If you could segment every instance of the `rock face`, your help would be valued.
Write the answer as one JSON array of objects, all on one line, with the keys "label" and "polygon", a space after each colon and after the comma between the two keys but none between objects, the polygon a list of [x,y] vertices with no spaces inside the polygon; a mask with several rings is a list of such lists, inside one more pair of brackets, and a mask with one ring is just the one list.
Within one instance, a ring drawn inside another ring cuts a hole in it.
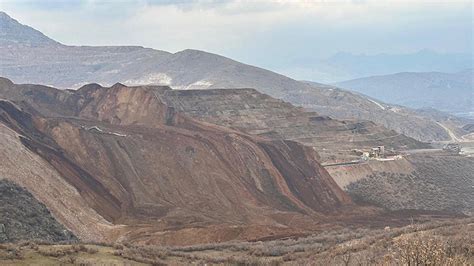
[{"label": "rock face", "polygon": [[[176,111],[160,99],[168,87],[129,87],[119,84],[106,88],[92,84],[75,91],[63,91],[44,86],[16,85],[2,78],[0,87],[0,109],[0,124],[18,135],[18,139],[31,156],[35,156],[66,183],[68,188],[77,193],[84,205],[73,205],[82,213],[91,213],[84,221],[51,204],[53,215],[82,239],[88,239],[96,230],[102,241],[120,240],[153,243],[190,243],[264,236],[273,232],[294,232],[310,228],[314,221],[337,215],[352,204],[350,198],[342,191],[318,162],[318,157],[314,150],[292,141],[265,139],[196,120]],[[62,201],[69,197],[68,190],[55,192],[56,199]],[[92,219],[97,219],[99,225],[90,228],[91,232],[81,230]],[[20,172],[27,167],[23,161],[12,161]],[[43,193],[23,179],[26,188],[39,194]],[[54,182],[50,177],[41,175],[44,182]],[[12,155],[14,151],[3,150],[6,156]],[[11,172],[5,179],[15,179]],[[48,208],[49,196],[43,199]]]},{"label": "rock face", "polygon": [[[373,121],[386,127],[421,141],[450,140],[449,133],[434,121],[422,115],[406,115],[410,110],[399,108],[385,110],[365,96],[352,93],[329,86],[301,82],[267,70],[244,64],[218,55],[196,50],[185,50],[173,54],[168,52],[140,47],[120,46],[99,47],[85,46],[70,46],[57,43],[38,32],[17,22],[2,12],[0,23],[10,26],[4,28],[0,27],[0,76],[7,77],[18,83],[48,84],[60,88],[76,88],[87,83],[96,82],[108,87],[119,81],[127,85],[167,85],[177,89],[254,88],[275,98],[281,99],[298,106],[302,106],[323,115],[339,119],[356,119]],[[2,40],[9,45],[1,45]],[[402,109],[404,114],[396,113]],[[36,42],[39,45],[29,45]]]},{"label": "rock face", "polygon": [[0,179],[0,243],[9,242],[16,242],[22,240],[37,240],[53,242],[64,241],[72,241],[77,240],[75,236],[54,219],[47,208],[24,189],[13,183],[4,179]]}]

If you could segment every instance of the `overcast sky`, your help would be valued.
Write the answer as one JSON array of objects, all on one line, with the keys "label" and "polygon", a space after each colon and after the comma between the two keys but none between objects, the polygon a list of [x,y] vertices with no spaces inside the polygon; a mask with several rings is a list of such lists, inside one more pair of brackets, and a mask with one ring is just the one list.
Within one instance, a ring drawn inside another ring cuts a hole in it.
[{"label": "overcast sky", "polygon": [[84,45],[139,45],[174,52],[188,48],[199,49],[224,55],[243,62],[274,69],[310,58],[323,58],[340,51],[371,54],[384,53],[408,53],[423,49],[428,49],[440,52],[461,52],[468,53],[472,51],[473,22],[471,1],[447,0],[443,1],[403,0],[395,1],[371,0],[337,1],[276,1],[210,1],[162,0],[111,1],[89,0],[48,1],[0,0],[0,8],[16,19],[41,31],[50,37],[65,44]]}]

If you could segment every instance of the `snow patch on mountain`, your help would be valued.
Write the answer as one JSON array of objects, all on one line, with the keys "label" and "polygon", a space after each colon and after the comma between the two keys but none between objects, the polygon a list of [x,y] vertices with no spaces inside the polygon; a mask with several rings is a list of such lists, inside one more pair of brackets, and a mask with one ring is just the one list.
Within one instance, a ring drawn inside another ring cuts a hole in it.
[{"label": "snow patch on mountain", "polygon": [[144,85],[149,84],[160,85],[164,85],[168,86],[173,84],[172,83],[173,79],[168,75],[165,73],[151,73],[149,74],[137,79],[130,79],[124,82],[127,85]]}]

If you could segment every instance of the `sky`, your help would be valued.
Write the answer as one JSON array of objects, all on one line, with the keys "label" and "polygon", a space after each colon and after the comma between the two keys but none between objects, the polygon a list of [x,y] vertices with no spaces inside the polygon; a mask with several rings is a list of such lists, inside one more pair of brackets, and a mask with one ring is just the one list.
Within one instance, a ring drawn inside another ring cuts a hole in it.
[{"label": "sky", "polygon": [[410,53],[423,49],[427,49],[443,53],[473,53],[473,6],[471,1],[446,0],[442,1],[410,0],[387,1],[381,0],[355,0],[351,1],[309,0],[293,1],[271,0],[236,1],[228,0],[215,1],[161,0],[112,1],[94,0],[35,1],[29,0],[0,0],[0,9],[21,22],[37,29],[61,43],[73,45],[137,45],[174,52],[189,48],[214,52],[247,63],[275,70],[307,63],[311,60],[318,60],[340,52],[359,54],[398,53]]}]

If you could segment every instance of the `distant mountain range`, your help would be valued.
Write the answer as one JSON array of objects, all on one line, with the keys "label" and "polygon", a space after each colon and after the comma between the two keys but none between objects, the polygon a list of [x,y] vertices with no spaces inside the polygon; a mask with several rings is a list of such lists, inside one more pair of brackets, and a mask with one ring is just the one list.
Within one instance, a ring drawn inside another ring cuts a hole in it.
[{"label": "distant mountain range", "polygon": [[289,67],[279,70],[299,79],[312,80],[327,83],[331,83],[377,75],[386,75],[401,72],[445,72],[452,73],[462,71],[466,69],[472,68],[474,60],[472,54],[460,53],[441,53],[425,49],[416,52],[403,54],[374,54],[376,55],[355,54],[343,52],[338,53],[326,59],[311,58],[311,56],[294,62],[289,62]]},{"label": "distant mountain range", "polygon": [[[451,140],[448,132],[431,118],[420,116],[407,116],[381,108],[366,96],[353,93],[317,83],[306,83],[260,68],[244,64],[225,57],[197,50],[186,50],[174,53],[135,46],[70,46],[54,41],[35,29],[21,24],[4,13],[0,13],[0,76],[8,78],[17,83],[45,84],[64,89],[74,89],[88,83],[99,83],[104,86],[109,86],[118,82],[128,85],[139,85],[150,84],[170,86],[175,89],[247,88],[254,88],[273,97],[281,99],[317,112],[321,115],[327,115],[340,119],[358,119],[374,121],[398,132],[422,141]],[[456,129],[465,125],[461,123],[455,123]],[[401,106],[396,110],[403,110]]]},{"label": "distant mountain range", "polygon": [[474,69],[469,69],[455,73],[429,72],[406,72],[380,76],[375,76],[351,80],[334,84],[340,87],[356,91],[389,103],[398,104],[414,108],[433,108],[453,114],[468,116],[474,116]]}]

